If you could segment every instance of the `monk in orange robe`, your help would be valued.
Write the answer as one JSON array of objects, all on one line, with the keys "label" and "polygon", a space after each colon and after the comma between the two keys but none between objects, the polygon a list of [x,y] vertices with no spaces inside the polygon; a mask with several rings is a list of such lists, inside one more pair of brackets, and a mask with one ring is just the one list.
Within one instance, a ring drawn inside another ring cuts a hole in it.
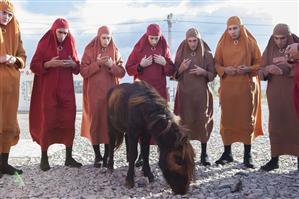
[{"label": "monk in orange robe", "polygon": [[233,157],[231,151],[231,144],[235,142],[242,142],[244,145],[244,165],[249,168],[253,168],[251,153],[251,143],[254,138],[263,134],[261,123],[261,95],[260,82],[257,76],[257,71],[259,70],[261,62],[261,54],[259,48],[255,39],[249,31],[243,26],[239,17],[233,16],[228,19],[227,24],[227,28],[218,43],[215,55],[215,66],[220,79],[220,90],[219,90],[221,109],[221,120],[220,131],[224,145],[224,152],[220,158],[220,159],[215,162],[222,165],[233,161]]},{"label": "monk in orange robe", "polygon": [[26,57],[22,42],[18,23],[14,14],[14,9],[12,4],[9,1],[3,0],[0,3],[0,155],[1,153],[0,161],[0,177],[4,174],[12,175],[16,173],[21,174],[22,170],[17,169],[10,165],[8,163],[9,154],[11,146],[15,145],[18,143],[20,131],[17,119],[17,115],[19,96],[19,90],[20,74],[19,69],[25,68],[25,61]]},{"label": "monk in orange robe", "polygon": [[[103,166],[107,166],[108,149],[109,137],[108,137],[107,114],[107,94],[110,89],[119,83],[119,79],[125,76],[125,69],[118,50],[113,40],[111,32],[107,26],[103,26],[98,29],[97,35],[86,47],[82,59],[80,72],[84,79],[83,84],[83,114],[81,130],[81,136],[88,138],[92,144],[95,154],[94,167],[101,167],[101,162],[103,159]],[[99,144],[105,144],[105,150],[104,157],[101,156]]]}]

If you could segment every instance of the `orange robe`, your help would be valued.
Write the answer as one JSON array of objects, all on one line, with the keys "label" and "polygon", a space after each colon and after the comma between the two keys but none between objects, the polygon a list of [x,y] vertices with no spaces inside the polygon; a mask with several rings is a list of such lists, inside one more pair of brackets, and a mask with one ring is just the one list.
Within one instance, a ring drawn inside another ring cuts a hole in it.
[{"label": "orange robe", "polygon": [[[254,37],[242,26],[239,41],[236,45],[226,31],[218,43],[215,55],[215,66],[220,78],[220,87],[219,91],[221,110],[221,120],[220,131],[224,145],[228,145],[237,142],[241,142],[245,144],[251,144],[251,141],[256,137],[263,134],[261,118],[261,95],[260,82],[257,76],[257,71],[259,70],[261,62],[261,53]],[[240,65],[250,66],[252,70],[250,74],[229,76],[224,73],[224,68],[228,66],[238,67]]]},{"label": "orange robe", "polygon": [[[82,59],[81,68],[80,72],[84,79],[83,84],[83,114],[81,130],[81,136],[85,137],[89,139],[93,145],[102,143],[107,144],[109,143],[108,129],[107,122],[107,94],[110,89],[119,83],[118,79],[125,75],[125,71],[123,63],[117,48],[116,48],[112,39],[109,45],[105,51],[101,51],[102,47],[100,47],[100,38],[95,38],[85,49]],[[96,62],[97,54],[101,54],[101,56],[107,56],[111,57],[115,64],[110,71],[106,66],[100,66],[100,68]]]},{"label": "orange robe", "polygon": [[0,64],[0,153],[5,153],[9,152],[10,147],[18,143],[20,131],[18,124],[17,117],[18,104],[19,98],[20,69],[25,67],[25,61],[26,57],[21,38],[20,33],[19,26],[14,16],[11,21],[5,26],[0,26],[0,56],[9,55],[15,56],[17,60],[16,64],[12,66],[5,64],[4,63]]}]

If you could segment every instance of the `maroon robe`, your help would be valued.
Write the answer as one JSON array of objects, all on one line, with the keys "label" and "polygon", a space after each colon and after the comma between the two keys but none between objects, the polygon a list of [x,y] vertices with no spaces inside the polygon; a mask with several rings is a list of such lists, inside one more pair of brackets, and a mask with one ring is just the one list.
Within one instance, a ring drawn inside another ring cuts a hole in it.
[{"label": "maroon robe", "polygon": [[[149,29],[155,24],[151,24],[148,28],[148,30],[141,38],[137,43],[134,48],[130,55],[126,64],[126,69],[129,76],[134,76],[134,80],[137,79],[144,80],[155,88],[163,98],[168,99],[167,97],[166,76],[171,76],[174,72],[174,65],[171,58],[170,50],[164,37],[161,35],[160,39],[156,47],[154,48],[151,46],[148,40],[148,35],[152,35],[155,36],[159,33],[153,31],[149,31]],[[158,64],[153,62],[149,67],[143,68],[143,70],[139,72],[137,70],[138,66],[140,63],[142,58],[146,55],[147,57],[151,55],[154,56],[154,54],[161,55],[166,59],[166,65],[164,66]]]}]

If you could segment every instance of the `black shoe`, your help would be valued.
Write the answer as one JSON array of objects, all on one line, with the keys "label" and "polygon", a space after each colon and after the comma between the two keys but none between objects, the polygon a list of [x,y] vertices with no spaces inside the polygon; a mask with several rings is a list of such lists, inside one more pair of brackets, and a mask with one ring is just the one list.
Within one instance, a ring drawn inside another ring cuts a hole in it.
[{"label": "black shoe", "polygon": [[260,170],[265,171],[271,171],[279,168],[279,166],[278,159],[271,158],[271,160],[265,164],[266,165],[261,166]]},{"label": "black shoe", "polygon": [[102,159],[101,157],[99,158],[96,157],[94,161],[94,167],[96,168],[100,168],[101,167],[101,163]]},{"label": "black shoe", "polygon": [[219,165],[220,163],[220,165],[224,165],[226,164],[234,161],[232,155],[232,154],[223,153],[222,155],[215,163]]},{"label": "black shoe", "polygon": [[49,161],[48,163],[48,158],[41,158],[40,169],[43,171],[48,171],[50,168]]},{"label": "black shoe", "polygon": [[254,167],[251,155],[248,155],[244,157],[244,159],[243,163],[245,167],[250,168],[254,168]]},{"label": "black shoe", "polygon": [[2,174],[14,175],[15,173],[20,174],[24,173],[23,172],[23,171],[12,166],[8,164],[6,165],[2,166],[1,170]]},{"label": "black shoe", "polygon": [[0,177],[1,179],[3,175],[0,170]]},{"label": "black shoe", "polygon": [[68,158],[70,159],[66,159],[65,164],[65,166],[77,168],[79,168],[83,165],[82,164],[78,162],[74,159],[72,158]]},{"label": "black shoe", "polygon": [[9,153],[2,153],[1,156],[1,172],[3,176],[3,174],[14,175],[15,173],[19,174],[22,174],[23,172],[23,171],[12,166],[8,164]]},{"label": "black shoe", "polygon": [[200,161],[203,166],[210,166],[211,164],[209,160],[209,158],[207,154],[203,154],[205,155],[201,155],[201,160]]}]

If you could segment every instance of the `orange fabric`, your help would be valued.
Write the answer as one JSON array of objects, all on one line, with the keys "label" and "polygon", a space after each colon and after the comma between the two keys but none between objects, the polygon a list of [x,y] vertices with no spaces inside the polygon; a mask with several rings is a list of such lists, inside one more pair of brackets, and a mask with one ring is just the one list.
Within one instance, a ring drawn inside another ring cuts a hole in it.
[{"label": "orange fabric", "polygon": [[[86,46],[84,54],[82,58],[81,68],[80,72],[84,79],[83,84],[83,114],[81,130],[81,136],[88,138],[92,144],[109,143],[107,121],[107,94],[110,89],[111,88],[119,83],[119,78],[121,78],[125,75],[125,71],[123,63],[117,48],[112,38],[107,48],[103,48],[101,45],[100,38],[101,34],[110,32],[106,26],[99,28],[98,35]],[[115,63],[110,71],[105,65],[99,67],[96,61],[99,54],[102,56],[110,56]]]},{"label": "orange fabric", "polygon": [[[258,136],[263,134],[261,116],[261,93],[260,82],[257,76],[257,71],[259,70],[261,62],[261,54],[255,39],[246,28],[242,25],[241,20],[237,17],[231,17],[227,23],[229,25],[240,25],[240,36],[236,43],[230,36],[227,30],[224,32],[217,46],[215,56],[215,66],[220,78],[220,89],[219,89],[221,108],[221,128],[220,130],[224,144],[227,145],[236,142],[242,142],[245,144],[250,144],[253,139]],[[230,66],[237,67],[241,65],[251,66],[252,72],[248,74],[229,76],[224,73],[225,67]]]},{"label": "orange fabric", "polygon": [[[17,59],[17,63],[13,66],[8,65],[4,63],[0,64],[0,153],[5,152],[9,152],[10,147],[18,143],[19,136],[20,131],[17,120],[17,115],[19,95],[19,89],[20,73],[18,68],[23,68],[25,64],[25,60],[26,56],[22,44],[20,37],[19,27],[16,18],[13,16],[12,20],[6,26],[0,25],[0,56],[9,55],[15,56]],[[13,10],[12,4],[7,1],[0,1],[0,10],[3,11],[4,10],[12,12]]]}]

